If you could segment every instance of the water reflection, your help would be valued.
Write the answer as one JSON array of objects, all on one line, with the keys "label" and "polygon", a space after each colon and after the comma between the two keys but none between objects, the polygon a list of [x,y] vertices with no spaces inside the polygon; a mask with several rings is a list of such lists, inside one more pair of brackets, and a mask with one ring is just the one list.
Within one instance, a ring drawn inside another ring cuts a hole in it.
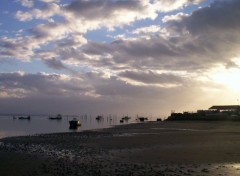
[{"label": "water reflection", "polygon": [[69,126],[69,130],[72,131],[77,132],[75,131],[80,131],[80,127],[82,126]]},{"label": "water reflection", "polygon": [[[78,131],[89,130],[94,129],[107,128],[115,125],[119,125],[121,117],[114,116],[108,115],[110,116],[103,116],[98,120],[96,120],[96,117],[84,115],[82,115],[77,117],[81,124],[81,126],[79,127],[71,127],[70,129],[69,122],[75,117],[73,116],[63,116],[61,120],[51,119],[49,119],[49,116],[33,116],[32,115],[30,119],[20,119],[16,116],[0,116],[0,138],[5,137],[11,136],[28,135],[38,134],[45,133],[69,132]],[[132,123],[130,122],[123,122],[126,123]]]}]

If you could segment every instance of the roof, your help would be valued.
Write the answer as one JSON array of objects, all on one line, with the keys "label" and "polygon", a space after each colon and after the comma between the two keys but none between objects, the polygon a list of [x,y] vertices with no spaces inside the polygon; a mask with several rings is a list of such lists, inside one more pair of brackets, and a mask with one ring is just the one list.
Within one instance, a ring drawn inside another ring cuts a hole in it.
[{"label": "roof", "polygon": [[240,106],[238,105],[218,105],[216,106],[216,105],[211,107],[208,109],[215,110],[238,110],[239,109],[240,111]]}]

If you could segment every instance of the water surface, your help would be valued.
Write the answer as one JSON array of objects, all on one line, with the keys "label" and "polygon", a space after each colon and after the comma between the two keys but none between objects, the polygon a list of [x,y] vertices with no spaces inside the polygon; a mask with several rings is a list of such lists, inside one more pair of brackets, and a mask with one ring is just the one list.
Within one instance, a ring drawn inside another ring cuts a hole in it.
[{"label": "water surface", "polygon": [[[70,120],[74,119],[72,117],[68,117],[66,116],[61,119],[63,120],[51,120],[46,116],[31,116],[31,120],[23,119],[21,120],[16,117],[15,119],[11,116],[0,116],[0,138],[12,136],[32,135],[36,134],[49,133],[68,132],[79,131],[97,129],[107,128],[111,127],[115,125],[119,125],[121,117],[105,117],[101,120],[96,120],[96,118],[94,117],[87,116],[83,116],[76,118],[81,121],[81,126],[76,129],[69,129],[69,120]],[[123,122],[126,123],[133,123],[135,119],[131,119],[127,122]]]}]

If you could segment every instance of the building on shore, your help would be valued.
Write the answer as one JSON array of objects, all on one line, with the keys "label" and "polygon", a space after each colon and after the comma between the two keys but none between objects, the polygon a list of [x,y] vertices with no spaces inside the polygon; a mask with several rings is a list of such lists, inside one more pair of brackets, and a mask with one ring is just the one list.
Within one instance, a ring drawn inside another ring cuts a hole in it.
[{"label": "building on shore", "polygon": [[209,121],[214,120],[240,120],[240,106],[238,105],[216,105],[211,107],[207,110],[199,110],[196,112],[188,112],[178,113],[172,112],[171,115],[165,120],[205,120]]}]

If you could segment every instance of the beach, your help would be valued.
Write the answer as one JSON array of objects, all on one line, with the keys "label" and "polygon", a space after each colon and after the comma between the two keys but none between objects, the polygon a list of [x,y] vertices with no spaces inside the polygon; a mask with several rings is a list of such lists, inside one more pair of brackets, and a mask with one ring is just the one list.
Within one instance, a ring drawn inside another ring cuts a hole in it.
[{"label": "beach", "polygon": [[240,122],[218,121],[209,122],[193,121],[172,122],[164,121],[162,122],[152,122],[122,125],[104,129],[80,132],[47,134],[5,138],[0,140],[0,154],[1,158],[0,167],[0,176],[37,175],[56,176],[65,175],[69,176],[86,175],[162,175],[240,175]]}]

